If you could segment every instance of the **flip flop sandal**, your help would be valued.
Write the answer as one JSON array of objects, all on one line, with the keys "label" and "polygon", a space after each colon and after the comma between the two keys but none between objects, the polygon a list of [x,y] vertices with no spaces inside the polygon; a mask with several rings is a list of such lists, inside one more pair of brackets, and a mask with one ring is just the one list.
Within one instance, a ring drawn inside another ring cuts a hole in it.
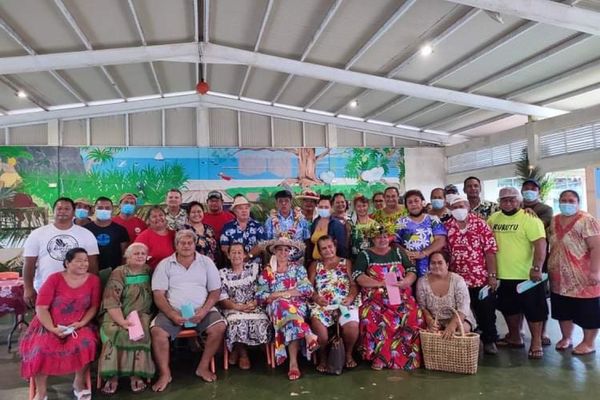
[{"label": "flip flop sandal", "polygon": [[543,349],[539,349],[533,350],[535,349],[530,349],[528,353],[528,358],[531,359],[542,359],[544,354]]},{"label": "flip flop sandal", "polygon": [[550,346],[552,343],[551,339],[549,337],[545,336],[541,339],[542,346]]},{"label": "flip flop sandal", "polygon": [[101,390],[101,392],[105,395],[112,395],[116,393],[118,386],[118,382],[114,382],[110,380],[107,380]]},{"label": "flip flop sandal", "polygon": [[301,376],[301,372],[297,369],[290,369],[288,373],[288,378],[290,381],[294,381],[299,379]]},{"label": "flip flop sandal", "polygon": [[92,396],[92,392],[88,389],[84,389],[80,391],[78,391],[75,389],[73,389],[73,392],[77,400],[91,400]]},{"label": "flip flop sandal", "polygon": [[327,373],[327,366],[325,365],[317,365],[316,370],[320,373]]},{"label": "flip flop sandal", "polygon": [[357,367],[358,365],[358,363],[354,360],[350,360],[352,361],[346,361],[345,366],[346,369],[353,369]]},{"label": "flip flop sandal", "polygon": [[131,385],[131,391],[134,393],[140,393],[146,390],[147,389],[147,385],[140,379],[139,379],[131,382],[130,387]]},{"label": "flip flop sandal", "polygon": [[521,342],[521,343],[512,342],[505,339],[507,338],[502,338],[496,342],[496,345],[499,347],[518,348],[523,348],[525,347],[525,343]]},{"label": "flip flop sandal", "polygon": [[560,352],[565,351],[572,348],[573,346],[574,345],[570,342],[565,346],[566,345],[559,346],[559,342],[555,347],[555,350]]},{"label": "flip flop sandal", "polygon": [[596,350],[590,350],[592,351],[584,352],[580,352],[572,351],[572,355],[578,356],[582,356],[589,355],[596,353]]}]

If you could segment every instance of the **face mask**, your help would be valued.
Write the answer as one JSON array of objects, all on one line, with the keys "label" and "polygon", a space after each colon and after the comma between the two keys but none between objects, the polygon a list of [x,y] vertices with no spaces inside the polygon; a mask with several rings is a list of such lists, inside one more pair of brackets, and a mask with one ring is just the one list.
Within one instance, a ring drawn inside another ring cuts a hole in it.
[{"label": "face mask", "polygon": [[468,210],[466,209],[455,209],[451,211],[452,216],[458,221],[463,221],[467,218],[468,214]]},{"label": "face mask", "polygon": [[322,218],[328,218],[330,215],[330,209],[317,209],[318,215]]},{"label": "face mask", "polygon": [[123,204],[120,209],[121,213],[125,214],[126,215],[133,215],[135,210],[135,205],[131,204]]},{"label": "face mask", "polygon": [[515,214],[520,210],[518,209],[513,209],[515,210],[507,211],[502,210],[502,212],[504,215],[511,216]]},{"label": "face mask", "polygon": [[445,205],[445,201],[442,199],[432,199],[431,202],[432,208],[438,210],[443,209]]},{"label": "face mask", "polygon": [[96,218],[101,221],[111,220],[112,212],[111,210],[96,210]]},{"label": "face mask", "polygon": [[578,210],[578,208],[576,204],[566,203],[559,203],[559,208],[562,214],[566,216],[571,216],[576,214]]},{"label": "face mask", "polygon": [[522,192],[523,199],[528,202],[532,202],[537,200],[538,198],[538,192],[533,190],[526,190]]},{"label": "face mask", "polygon": [[90,212],[86,209],[76,209],[75,212],[75,217],[78,219],[84,219],[88,217],[89,213]]}]

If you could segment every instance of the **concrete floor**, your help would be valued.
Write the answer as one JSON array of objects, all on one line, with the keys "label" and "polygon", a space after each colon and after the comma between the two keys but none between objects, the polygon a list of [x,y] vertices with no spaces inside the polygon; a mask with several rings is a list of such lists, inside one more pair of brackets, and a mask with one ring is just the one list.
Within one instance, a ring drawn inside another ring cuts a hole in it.
[{"label": "concrete floor", "polygon": [[[140,396],[129,393],[127,381],[123,381],[121,389],[114,398],[123,399],[158,398],[169,400],[198,398],[226,400],[259,399],[287,399],[296,398],[300,400],[319,399],[343,400],[392,399],[396,400],[409,399],[483,399],[487,400],[504,399],[597,399],[600,392],[600,356],[596,354],[583,357],[575,357],[568,353],[557,353],[553,347],[548,347],[542,361],[527,360],[526,349],[502,349],[497,356],[486,356],[480,364],[478,373],[474,377],[420,370],[414,372],[392,371],[374,372],[365,364],[338,377],[319,375],[307,362],[301,367],[305,375],[297,382],[288,382],[283,366],[273,370],[265,368],[262,354],[256,353],[253,358],[255,362],[252,371],[241,371],[234,367],[227,372],[222,370],[220,360],[217,360],[219,381],[207,385],[193,375],[197,356],[179,352],[175,356],[177,360],[174,372],[173,382],[165,392],[158,394],[147,391]],[[0,324],[0,337],[3,342],[0,348],[0,400],[27,400],[27,383],[19,377],[19,359],[16,353],[8,354],[5,343],[6,319],[1,319]],[[73,397],[70,391],[71,384],[68,378],[50,378],[49,399],[68,399]],[[549,332],[554,344],[560,337],[556,321],[550,321]],[[580,332],[576,332],[575,341],[580,340]],[[98,393],[94,398],[108,398]]]}]

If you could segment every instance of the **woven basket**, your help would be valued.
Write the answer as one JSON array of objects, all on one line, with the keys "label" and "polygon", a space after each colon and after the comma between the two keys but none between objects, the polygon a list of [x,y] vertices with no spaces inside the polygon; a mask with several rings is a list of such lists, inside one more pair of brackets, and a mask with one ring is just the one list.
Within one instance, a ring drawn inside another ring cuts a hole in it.
[{"label": "woven basket", "polygon": [[420,330],[420,337],[425,366],[426,369],[465,374],[476,374],[478,365],[478,359],[480,343],[480,338],[478,333],[465,333],[462,320],[456,310],[452,309],[458,319],[459,323],[460,334],[456,333],[449,339],[444,339],[441,332],[432,332],[424,330]]}]

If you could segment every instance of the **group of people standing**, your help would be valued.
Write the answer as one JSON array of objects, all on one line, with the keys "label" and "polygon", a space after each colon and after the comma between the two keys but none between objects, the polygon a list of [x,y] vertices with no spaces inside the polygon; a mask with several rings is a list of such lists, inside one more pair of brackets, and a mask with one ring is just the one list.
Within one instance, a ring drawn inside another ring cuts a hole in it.
[{"label": "group of people standing", "polygon": [[[193,329],[204,337],[204,349],[195,373],[206,382],[217,380],[209,362],[224,344],[230,354],[229,362],[244,370],[252,368],[248,347],[274,343],[276,364],[288,361],[289,380],[301,378],[297,354],[317,353],[317,371],[326,372],[330,329],[338,324],[345,347],[345,368],[356,367],[355,350],[376,370],[388,367],[409,370],[422,366],[419,332],[422,328],[439,331],[449,339],[461,323],[466,330],[480,330],[485,353],[497,354],[497,346],[525,347],[521,334],[523,316],[532,334],[528,357],[539,360],[549,339],[543,333],[548,313],[545,285],[538,284],[523,292],[517,290],[524,281],[540,282],[549,273],[553,317],[559,320],[562,336],[555,349],[571,349],[574,323],[584,328],[584,340],[572,349],[575,355],[591,354],[600,324],[600,222],[579,208],[579,195],[570,189],[560,194],[560,214],[555,216],[539,199],[540,184],[533,180],[525,181],[521,190],[511,187],[501,188],[497,204],[480,200],[481,181],[473,176],[464,182],[465,197],[452,185],[432,190],[429,203],[418,189],[401,195],[393,186],[368,198],[358,195],[349,202],[341,192],[330,196],[306,190],[296,197],[301,206],[293,207],[293,194],[285,189],[274,194],[276,206],[263,225],[252,218],[250,202],[243,196],[235,196],[230,212],[223,210],[223,196],[218,190],[208,193],[207,206],[193,201],[183,208],[181,192],[175,188],[166,194],[166,208],[152,207],[145,222],[135,216],[136,196],[130,193],[120,197],[118,215],[113,217],[113,201],[101,196],[93,205],[83,199],[59,198],[54,205],[54,223],[34,230],[25,243],[25,300],[36,309],[36,315],[21,343],[22,375],[35,380],[39,400],[45,398],[47,377],[75,372],[74,392],[79,400],[92,397],[83,379],[101,341],[99,368],[105,394],[116,392],[120,377],[129,377],[132,392],[144,391],[147,380],[159,373],[151,389],[162,392],[172,380],[169,346],[182,329]],[[501,310],[510,331],[504,338],[498,338],[495,309]],[[132,339],[130,329],[141,324],[142,334]],[[99,330],[94,327],[98,313]]]}]

